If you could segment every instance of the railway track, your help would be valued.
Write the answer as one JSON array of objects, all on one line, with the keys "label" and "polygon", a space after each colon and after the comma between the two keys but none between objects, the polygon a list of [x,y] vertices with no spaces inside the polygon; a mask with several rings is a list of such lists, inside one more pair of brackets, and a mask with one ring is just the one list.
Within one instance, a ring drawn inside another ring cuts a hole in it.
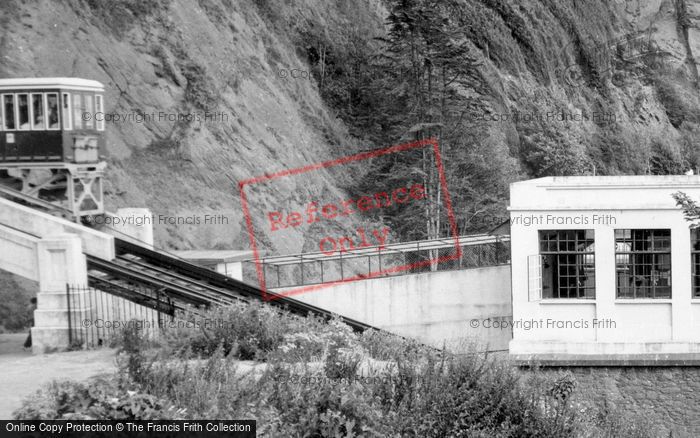
[{"label": "railway track", "polygon": [[[172,315],[179,310],[206,308],[213,306],[263,301],[263,294],[260,289],[212,270],[191,263],[163,251],[159,251],[115,237],[116,259],[106,260],[86,254],[89,286],[129,300],[135,303]],[[6,187],[0,186],[0,195],[11,200],[68,220],[72,219],[72,214],[69,210],[48,202]],[[268,304],[301,316],[316,315],[328,320],[334,316],[330,311],[287,297],[267,291],[266,295],[272,297]],[[356,320],[338,315],[339,318],[355,330],[360,332],[373,327]],[[142,291],[145,289],[156,292],[156,297]],[[27,232],[37,238],[41,237]]]},{"label": "railway track", "polygon": [[[108,280],[125,286],[134,285],[142,285],[152,288],[157,288],[175,300],[196,306],[225,305],[240,302],[246,303],[263,300],[262,291],[255,287],[209,269],[188,262],[163,252],[152,250],[143,246],[121,239],[115,238],[116,260],[109,262],[93,257],[88,257],[89,277],[96,286],[99,281]],[[269,292],[266,293],[274,298],[268,304],[301,316],[315,315],[328,319],[334,317],[332,313],[324,309],[287,297]],[[356,331],[360,332],[373,327],[350,318],[339,316],[342,320]]]}]

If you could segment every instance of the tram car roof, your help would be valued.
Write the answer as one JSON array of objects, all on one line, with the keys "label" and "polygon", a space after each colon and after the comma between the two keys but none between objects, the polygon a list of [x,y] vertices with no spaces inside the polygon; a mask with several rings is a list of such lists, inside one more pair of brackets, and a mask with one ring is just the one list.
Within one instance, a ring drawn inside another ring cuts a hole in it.
[{"label": "tram car roof", "polygon": [[97,81],[93,80],[79,78],[59,77],[54,77],[50,78],[22,78],[0,79],[0,90],[33,89],[45,89],[49,88],[104,92],[104,88],[103,84]]}]

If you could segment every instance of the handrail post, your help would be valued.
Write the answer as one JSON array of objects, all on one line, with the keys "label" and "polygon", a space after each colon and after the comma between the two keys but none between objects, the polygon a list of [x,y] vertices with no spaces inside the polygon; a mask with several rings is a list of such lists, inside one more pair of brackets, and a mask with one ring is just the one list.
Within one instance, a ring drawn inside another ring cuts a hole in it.
[{"label": "handrail post", "polygon": [[301,279],[301,285],[304,285],[304,270],[303,255],[300,254],[299,256],[300,260]]},{"label": "handrail post", "polygon": [[68,332],[69,348],[71,347],[73,343],[72,336],[72,332],[71,311],[70,288],[69,284],[67,283],[66,282],[66,286],[67,308],[68,328]]}]

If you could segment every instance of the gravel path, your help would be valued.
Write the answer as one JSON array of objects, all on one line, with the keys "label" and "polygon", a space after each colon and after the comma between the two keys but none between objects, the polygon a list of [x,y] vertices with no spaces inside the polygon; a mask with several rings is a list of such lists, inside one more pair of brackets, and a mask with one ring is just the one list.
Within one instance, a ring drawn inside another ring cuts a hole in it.
[{"label": "gravel path", "polygon": [[115,351],[111,349],[105,349],[34,355],[24,351],[22,346],[27,334],[2,334],[0,338],[0,420],[7,420],[12,419],[12,412],[19,408],[23,399],[37,390],[44,384],[56,379],[67,379],[84,380],[95,375],[116,372]]}]

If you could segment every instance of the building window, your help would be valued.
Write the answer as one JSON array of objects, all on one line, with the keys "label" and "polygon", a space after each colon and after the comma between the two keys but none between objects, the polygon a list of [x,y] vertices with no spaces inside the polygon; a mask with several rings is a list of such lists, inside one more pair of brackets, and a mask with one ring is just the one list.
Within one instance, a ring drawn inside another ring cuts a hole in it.
[{"label": "building window", "polygon": [[542,298],[547,299],[569,298],[574,299],[595,299],[595,265],[594,242],[594,230],[543,230],[539,232],[542,279]]},{"label": "building window", "polygon": [[691,246],[692,278],[693,298],[700,298],[700,229],[692,229],[691,232]]},{"label": "building window", "polygon": [[616,250],[617,298],[625,299],[646,298],[671,298],[671,231],[667,229],[624,229],[615,231]]}]

